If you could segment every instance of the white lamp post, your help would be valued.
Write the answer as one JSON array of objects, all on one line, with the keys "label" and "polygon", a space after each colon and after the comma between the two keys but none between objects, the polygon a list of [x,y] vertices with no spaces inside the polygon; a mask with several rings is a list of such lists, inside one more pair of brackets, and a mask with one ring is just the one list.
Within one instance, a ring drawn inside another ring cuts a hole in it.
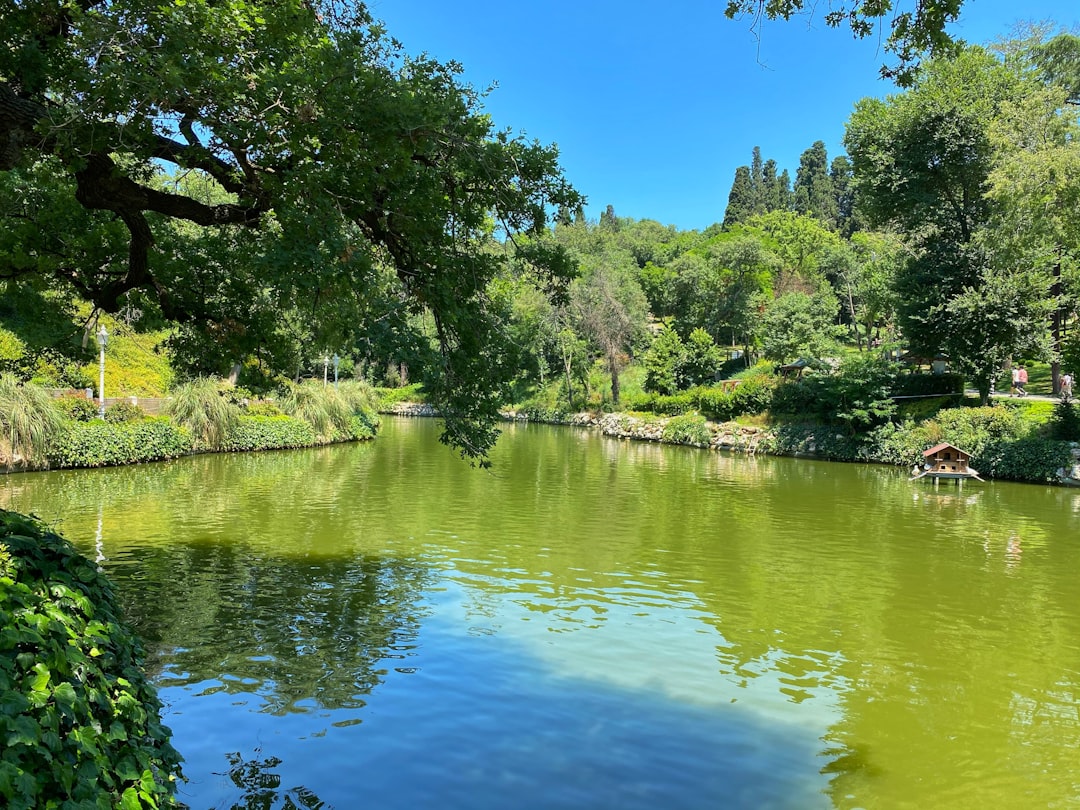
[{"label": "white lamp post", "polygon": [[324,386],[328,385],[327,384],[329,357],[324,355]]},{"label": "white lamp post", "polygon": [[333,365],[335,374],[335,388],[339,387],[338,386],[338,373],[340,361],[341,359],[338,354],[335,353],[332,358]]},{"label": "white lamp post", "polygon": [[99,414],[100,418],[104,419],[105,415],[105,392],[104,388],[105,372],[105,351],[107,343],[108,334],[104,324],[101,324],[97,334],[99,346]]}]

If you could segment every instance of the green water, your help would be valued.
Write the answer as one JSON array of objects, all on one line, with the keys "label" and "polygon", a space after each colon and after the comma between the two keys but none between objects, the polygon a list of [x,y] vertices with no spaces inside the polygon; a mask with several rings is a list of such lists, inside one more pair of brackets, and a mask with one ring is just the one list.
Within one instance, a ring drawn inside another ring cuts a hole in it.
[{"label": "green water", "polygon": [[181,795],[193,808],[331,807],[338,808],[1080,808],[1080,491],[992,482],[935,488],[891,468],[745,457],[611,440],[571,428],[512,427],[499,442],[492,471],[471,470],[439,443],[433,420],[390,420],[375,443],[292,452],[194,458],[141,467],[0,477],[0,506],[36,514],[53,523],[115,578],[130,617],[148,642],[150,664],[189,779]]}]

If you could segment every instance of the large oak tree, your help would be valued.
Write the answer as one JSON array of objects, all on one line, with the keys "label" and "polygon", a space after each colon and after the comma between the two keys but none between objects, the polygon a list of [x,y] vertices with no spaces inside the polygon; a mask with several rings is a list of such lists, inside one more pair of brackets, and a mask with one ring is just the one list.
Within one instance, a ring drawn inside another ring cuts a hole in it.
[{"label": "large oak tree", "polygon": [[[381,267],[395,273],[403,307],[433,316],[441,371],[429,383],[433,395],[448,417],[446,438],[471,455],[482,455],[494,438],[494,415],[509,371],[498,360],[502,313],[490,303],[486,287],[505,261],[505,254],[489,249],[492,238],[542,230],[552,206],[580,207],[581,200],[560,175],[556,150],[497,131],[480,107],[480,96],[458,80],[459,67],[407,56],[358,3],[307,0],[18,0],[0,6],[0,220],[21,235],[0,245],[0,279],[65,287],[110,313],[135,300],[173,322],[197,324],[227,352],[233,344],[247,351],[275,327],[268,313],[298,308],[316,322],[344,325],[364,315],[365,291],[382,283]],[[564,251],[544,240],[529,241],[529,257],[545,281],[557,289],[573,272]]]}]

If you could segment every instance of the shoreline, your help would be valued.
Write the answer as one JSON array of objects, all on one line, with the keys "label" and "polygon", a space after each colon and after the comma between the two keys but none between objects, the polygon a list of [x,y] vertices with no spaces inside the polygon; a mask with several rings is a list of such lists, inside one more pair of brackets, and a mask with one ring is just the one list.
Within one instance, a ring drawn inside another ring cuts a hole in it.
[{"label": "shoreline", "polygon": [[[500,413],[505,421],[596,428],[600,429],[604,436],[633,441],[642,441],[753,455],[760,454],[846,463],[864,463],[903,468],[910,467],[910,463],[894,463],[867,458],[847,458],[832,454],[819,452],[819,441],[814,434],[807,435],[798,447],[783,449],[783,441],[779,432],[770,428],[742,425],[736,422],[717,423],[704,420],[702,424],[709,434],[708,442],[674,440],[664,434],[673,417],[618,412],[610,413],[591,412],[539,414],[525,410],[508,410]],[[1041,483],[1066,487],[1080,487],[1080,443],[1071,442],[1072,465],[1070,469],[1059,468],[1055,482],[1014,481],[1014,483]],[[409,417],[439,417],[438,411],[430,404],[400,402],[382,411],[386,415]],[[835,429],[821,424],[820,431],[835,433]],[[841,434],[835,439],[845,439]]]}]

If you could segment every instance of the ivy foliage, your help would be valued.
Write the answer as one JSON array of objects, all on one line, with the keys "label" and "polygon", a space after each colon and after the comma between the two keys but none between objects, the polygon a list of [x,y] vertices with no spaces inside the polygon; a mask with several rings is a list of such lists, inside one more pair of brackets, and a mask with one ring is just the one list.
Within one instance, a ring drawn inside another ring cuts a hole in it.
[{"label": "ivy foliage", "polygon": [[9,810],[51,808],[132,810],[175,807],[174,788],[180,773],[180,756],[169,742],[170,730],[160,722],[160,703],[143,672],[141,646],[131,629],[122,621],[111,584],[90,561],[79,555],[65,539],[51,532],[34,519],[0,509],[0,671],[0,804]]},{"label": "ivy foliage", "polygon": [[189,432],[165,417],[151,417],[135,421],[112,423],[96,419],[89,422],[69,422],[54,441],[49,451],[50,464],[57,467],[101,467],[161,460],[180,457],[192,452],[192,441]]}]

